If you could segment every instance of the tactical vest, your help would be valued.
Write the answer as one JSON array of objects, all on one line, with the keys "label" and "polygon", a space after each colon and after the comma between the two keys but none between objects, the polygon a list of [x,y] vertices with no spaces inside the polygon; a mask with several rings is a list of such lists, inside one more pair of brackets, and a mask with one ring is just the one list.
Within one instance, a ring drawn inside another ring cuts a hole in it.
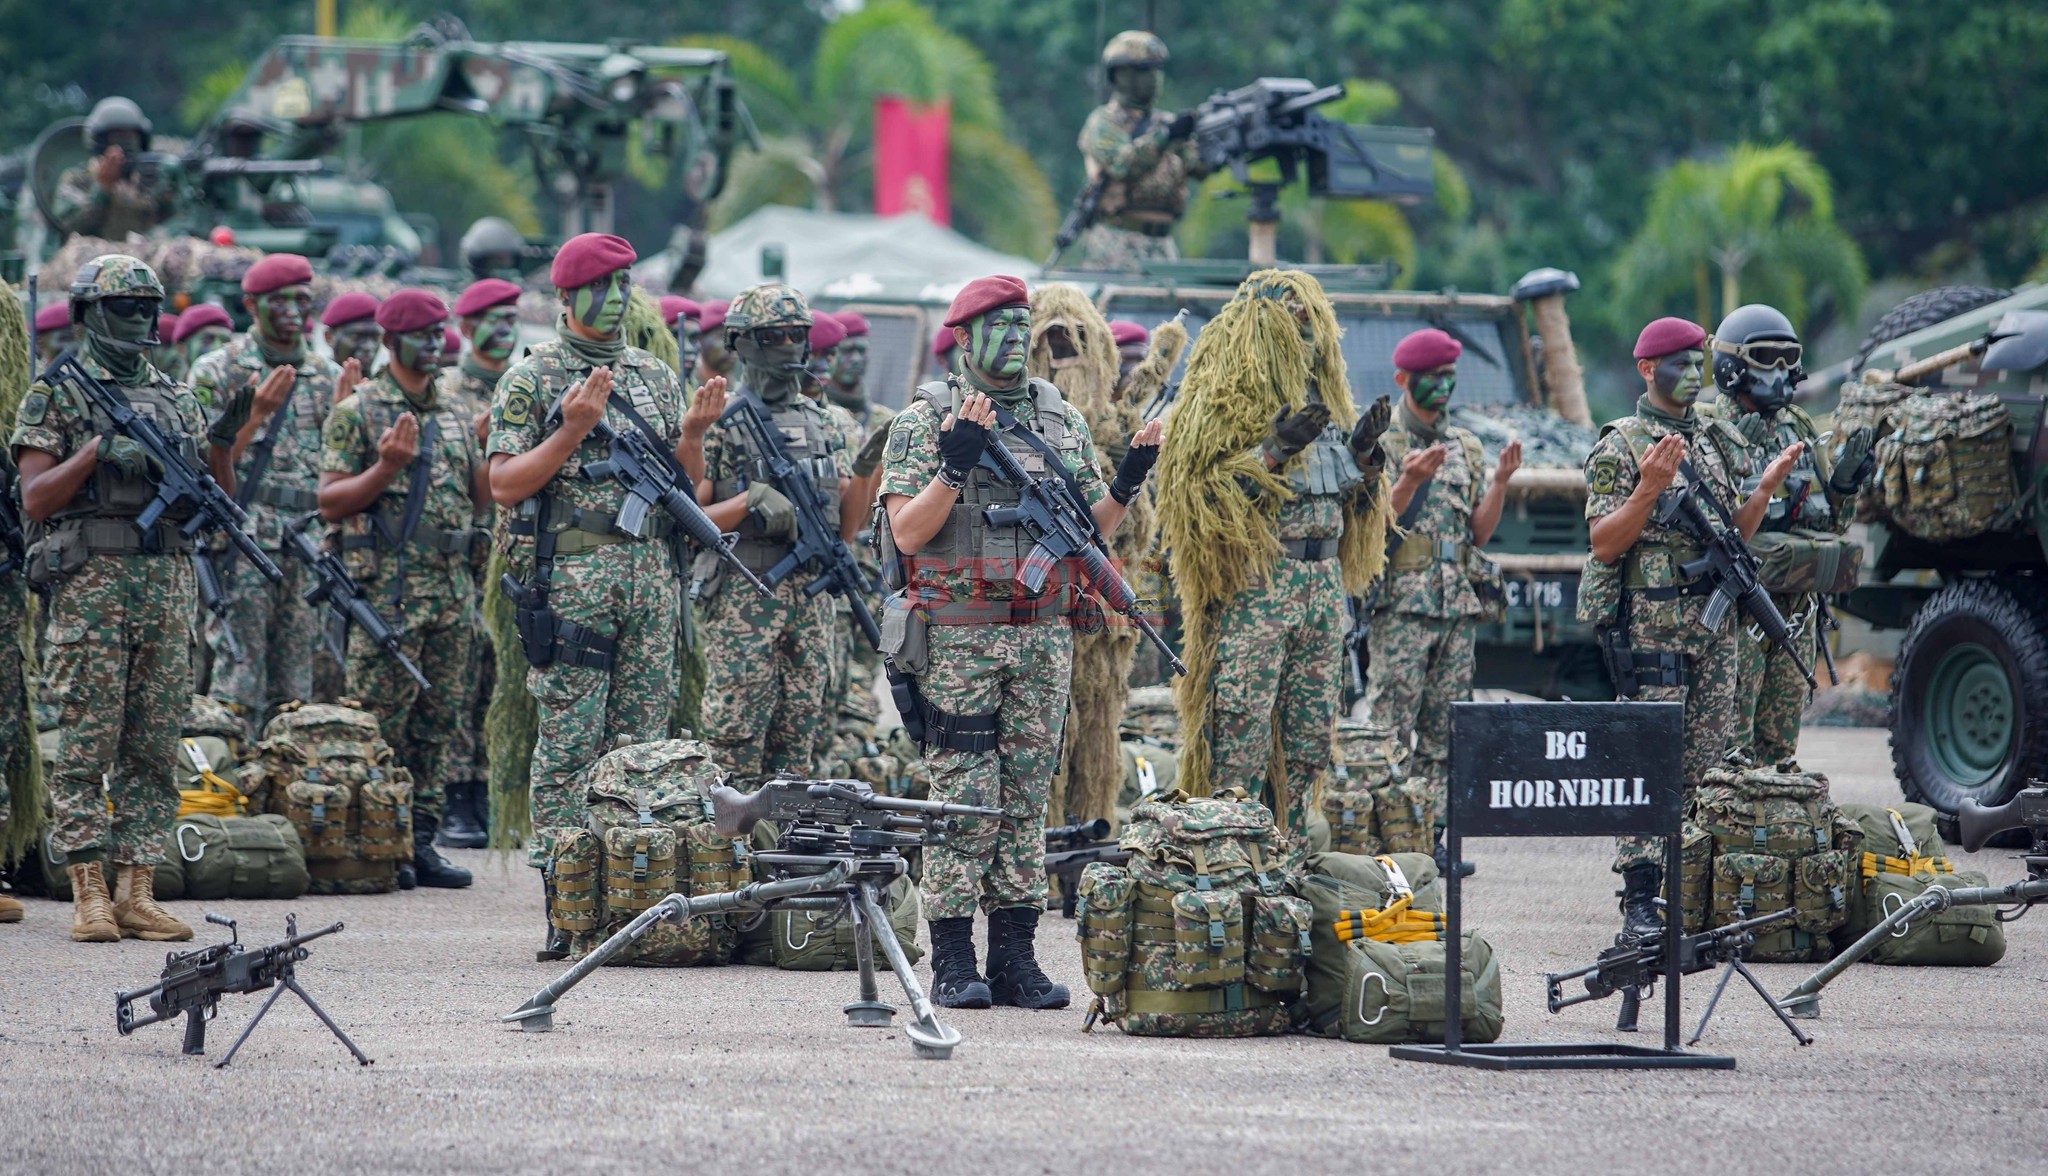
[{"label": "tactical vest", "polygon": [[[1810,444],[1795,462],[1792,471],[1768,503],[1760,531],[1789,531],[1795,529],[1835,531],[1837,520],[1827,494],[1828,472]],[[1755,455],[1757,468],[1745,478],[1740,488],[1745,498],[1761,484],[1762,466],[1793,442],[1810,442],[1817,436],[1809,418],[1795,407],[1788,407],[1771,418],[1772,431],[1764,449]]]},{"label": "tactical vest", "polygon": [[[602,546],[641,541],[616,529],[613,512],[578,507],[546,489],[521,503],[507,526],[513,546],[520,551],[520,562],[530,564],[537,530],[555,535],[554,556],[579,555]],[[524,360],[536,374],[536,384],[556,396],[575,383],[562,359],[563,343],[543,343],[530,348]],[[584,465],[606,459],[607,448],[593,436],[588,436],[564,462],[549,485],[578,479]],[[643,388],[637,380],[629,387],[614,383],[612,396],[622,397],[652,424],[662,420],[658,405],[647,395],[634,396]],[[665,540],[673,528],[666,511],[650,511],[644,539]],[[551,414],[554,401],[535,405],[535,411]],[[619,428],[632,427],[628,422],[612,417],[610,423]]]},{"label": "tactical vest", "polygon": [[[147,477],[129,478],[112,462],[99,462],[74,497],[41,523],[29,523],[25,573],[30,583],[44,588],[78,571],[91,556],[189,552],[191,544],[174,526],[191,516],[192,505],[181,502],[166,512],[149,544],[132,522],[156,496],[157,484]],[[162,376],[142,386],[108,385],[126,396],[138,415],[150,420],[183,446],[186,458],[202,469],[206,468],[194,440],[185,434],[175,397],[178,384]],[[81,389],[70,389],[76,402],[85,406],[93,433],[107,435],[114,430],[112,419],[91,404]]]},{"label": "tactical vest", "polygon": [[[921,563],[958,569],[976,566],[975,561],[995,561],[994,568],[1014,568],[1030,554],[1036,543],[1023,527],[990,527],[985,519],[988,507],[1015,507],[1021,499],[1021,488],[1008,485],[983,463],[971,470],[945,523],[921,548],[916,558]],[[1071,474],[1081,462],[1083,438],[1067,429],[1067,404],[1053,383],[1035,377],[1029,381],[1034,407],[1017,418],[1057,453]],[[954,383],[936,381],[918,387],[916,398],[928,404],[943,419],[965,395]],[[992,435],[1006,446],[1029,475],[1049,473],[1046,456],[1008,431]],[[883,552],[885,564],[894,559],[894,550]]]},{"label": "tactical vest", "polygon": [[[1675,530],[1667,530],[1657,539],[1638,538],[1621,560],[1622,587],[1631,590],[1648,590],[1661,593],[1677,591],[1689,594],[1695,589],[1704,590],[1706,577],[1687,579],[1677,570],[1680,565],[1698,559],[1701,551],[1691,537]],[[1726,436],[1734,431],[1726,422],[1702,418],[1699,436],[1711,440],[1710,446],[1688,446],[1693,466],[1707,482],[1706,491],[1723,497],[1723,503],[1732,511],[1738,504],[1725,501],[1729,486],[1712,478],[1712,471],[1702,468],[1702,454],[1711,448],[1714,456],[1708,459],[1726,479],[1730,476],[1724,455],[1730,452]],[[1621,435],[1638,469],[1654,441],[1641,418],[1630,414],[1603,427],[1602,436],[1611,431]],[[1716,428],[1728,431],[1718,438],[1711,435]]]},{"label": "tactical vest", "polygon": [[[1455,440],[1459,466],[1453,469],[1449,456],[1431,484],[1432,501],[1440,501],[1458,516],[1450,535],[1427,535],[1419,530],[1407,536],[1390,552],[1388,571],[1397,574],[1424,569],[1438,562],[1462,562],[1469,548],[1471,514],[1476,490],[1483,478],[1483,452],[1476,438],[1463,430],[1453,435],[1446,429],[1443,441]],[[1388,448],[1388,466],[1397,468],[1416,442],[1405,436]],[[1456,475],[1462,471],[1465,481],[1455,486],[1446,474]],[[1350,456],[1347,442],[1344,455]]]},{"label": "tactical vest", "polygon": [[[839,473],[831,454],[823,409],[794,394],[780,404],[768,404],[770,425],[778,431],[791,461],[809,477],[823,502],[836,504],[839,494]],[[790,551],[790,541],[759,535],[758,525],[748,519],[739,529],[740,539],[734,546],[734,554],[751,570],[759,574],[774,566]],[[732,435],[744,449],[736,476],[715,480],[713,501],[723,501],[744,495],[751,482],[770,483],[765,455],[755,453],[736,430]]]}]

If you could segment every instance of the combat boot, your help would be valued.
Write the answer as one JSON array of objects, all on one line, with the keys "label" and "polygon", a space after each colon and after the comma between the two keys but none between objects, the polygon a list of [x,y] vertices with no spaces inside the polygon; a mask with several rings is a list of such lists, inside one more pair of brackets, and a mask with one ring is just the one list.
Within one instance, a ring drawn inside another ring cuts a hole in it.
[{"label": "combat boot", "polygon": [[1662,867],[1648,863],[1631,866],[1623,871],[1624,887],[1620,893],[1622,914],[1624,920],[1623,933],[1641,939],[1660,937],[1665,927],[1665,915],[1657,900],[1662,883]]},{"label": "combat boot", "polygon": [[986,1009],[992,1005],[991,988],[976,970],[971,917],[931,920],[929,924],[932,944],[933,1001],[942,1007],[966,1009]]},{"label": "combat boot", "polygon": [[0,894],[0,923],[11,923],[23,921],[25,909],[21,903],[11,895],[5,894]]},{"label": "combat boot", "polygon": [[193,938],[192,928],[178,920],[156,902],[153,893],[154,866],[123,864],[116,866],[117,884],[111,912],[122,937],[154,941],[185,941]]},{"label": "combat boot", "polygon": [[477,849],[487,846],[488,833],[484,824],[479,822],[477,814],[483,807],[478,801],[484,790],[476,781],[466,781],[449,786],[444,814],[438,832],[439,845],[454,848]]},{"label": "combat boot", "polygon": [[1059,1009],[1069,1006],[1070,996],[1067,987],[1052,982],[1043,972],[1035,957],[1035,931],[1042,911],[1034,907],[1004,907],[991,912],[989,919],[991,931],[987,966],[991,998],[995,1004],[1031,1009]]},{"label": "combat boot", "polygon": [[412,866],[418,885],[439,888],[462,888],[470,886],[473,880],[470,870],[448,863],[434,848],[434,840],[439,823],[436,818],[414,811],[414,850]]},{"label": "combat boot", "polygon": [[73,892],[74,909],[71,936],[77,942],[118,942],[122,935],[116,923],[110,898],[107,892],[102,864],[97,861],[68,863],[66,870]]},{"label": "combat boot", "polygon": [[553,962],[566,958],[571,952],[571,933],[556,926],[552,919],[555,891],[552,881],[544,879],[544,911],[546,931],[543,948],[536,951],[536,962]]}]

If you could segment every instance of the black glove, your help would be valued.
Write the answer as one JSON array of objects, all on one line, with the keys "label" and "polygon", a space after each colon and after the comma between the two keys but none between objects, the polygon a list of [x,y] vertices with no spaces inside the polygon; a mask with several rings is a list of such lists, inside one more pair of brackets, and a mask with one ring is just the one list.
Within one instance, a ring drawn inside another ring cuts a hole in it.
[{"label": "black glove", "polygon": [[255,391],[255,383],[244,381],[229,397],[209,426],[206,435],[208,442],[218,449],[230,449],[244,424],[248,421],[252,410]]},{"label": "black glove", "polygon": [[1185,111],[1176,116],[1166,127],[1167,142],[1173,142],[1185,139],[1192,134],[1196,121],[1195,111]]},{"label": "black glove", "polygon": [[1850,432],[1835,455],[1829,486],[1836,495],[1847,496],[1857,493],[1868,478],[1874,465],[1874,429],[1865,425]]},{"label": "black glove", "polygon": [[1734,426],[1750,445],[1761,448],[1765,446],[1774,439],[1774,431],[1771,422],[1761,413],[1741,414],[1734,422]]},{"label": "black glove", "polygon": [[1349,438],[1349,446],[1361,470],[1371,472],[1384,467],[1386,456],[1379,440],[1391,423],[1391,404],[1388,396],[1382,395],[1376,399],[1360,417]]},{"label": "black glove", "polygon": [[963,418],[956,417],[950,429],[941,432],[939,444],[943,472],[956,481],[964,479],[979,461],[989,442],[990,433],[982,424]]},{"label": "black glove", "polygon": [[1297,455],[1319,437],[1329,422],[1329,409],[1321,402],[1313,402],[1291,415],[1283,408],[1276,416],[1274,423],[1262,445],[1263,453],[1276,467]]},{"label": "black glove", "polygon": [[1127,450],[1107,491],[1116,502],[1127,506],[1136,495],[1159,458],[1160,446],[1155,444],[1142,446],[1134,445]]}]

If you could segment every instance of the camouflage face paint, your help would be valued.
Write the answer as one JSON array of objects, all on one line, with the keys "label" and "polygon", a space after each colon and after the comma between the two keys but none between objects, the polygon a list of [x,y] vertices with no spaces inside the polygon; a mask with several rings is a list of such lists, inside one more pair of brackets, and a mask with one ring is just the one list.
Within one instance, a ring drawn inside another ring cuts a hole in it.
[{"label": "camouflage face paint", "polygon": [[708,335],[699,335],[699,362],[714,375],[730,375],[737,363],[737,359],[727,346],[721,332],[714,332]]},{"label": "camouflage face paint", "polygon": [[312,300],[310,286],[292,285],[256,297],[253,321],[255,327],[268,342],[280,348],[291,349],[300,345],[311,310]]},{"label": "camouflage face paint", "polygon": [[190,364],[209,352],[225,346],[232,340],[232,333],[225,328],[216,326],[208,326],[188,337],[182,345],[188,370]]},{"label": "camouflage face paint", "polygon": [[1455,389],[1456,377],[1454,369],[1447,367],[1424,373],[1416,373],[1411,376],[1410,392],[1419,407],[1432,412],[1440,411],[1447,404]]},{"label": "camouflage face paint", "polygon": [[372,321],[365,320],[330,329],[329,343],[338,364],[353,358],[357,360],[365,376],[369,374],[382,343],[381,331]]},{"label": "camouflage face paint", "polygon": [[830,375],[834,382],[845,387],[857,386],[863,379],[868,365],[869,349],[869,339],[862,336],[854,336],[846,339],[839,344],[834,356]]},{"label": "camouflage face paint", "polygon": [[1659,359],[1654,370],[1653,378],[1656,389],[1679,405],[1689,405],[1696,401],[1702,389],[1704,353],[1699,350],[1688,350],[1670,354]]},{"label": "camouflage face paint", "polygon": [[499,306],[486,311],[476,322],[470,336],[472,349],[483,360],[496,364],[503,364],[509,359],[517,345],[518,321],[516,308],[509,306]]},{"label": "camouflage face paint", "polygon": [[628,299],[630,276],[626,270],[615,271],[571,292],[569,300],[570,310],[577,322],[602,336],[611,336],[619,331]]},{"label": "camouflage face paint", "polygon": [[1030,313],[1027,307],[1011,307],[995,310],[978,318],[969,325],[969,339],[965,352],[966,363],[992,382],[1007,386],[1024,374],[1027,361],[1030,329]]},{"label": "camouflage face paint", "polygon": [[437,324],[424,330],[396,334],[391,337],[393,363],[415,372],[430,373],[442,367],[445,340],[443,327]]}]

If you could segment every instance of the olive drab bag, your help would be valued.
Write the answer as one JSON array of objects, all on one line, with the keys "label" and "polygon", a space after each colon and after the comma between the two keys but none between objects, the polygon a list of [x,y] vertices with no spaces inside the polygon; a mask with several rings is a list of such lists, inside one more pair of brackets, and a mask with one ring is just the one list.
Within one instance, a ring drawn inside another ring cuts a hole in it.
[{"label": "olive drab bag", "polygon": [[[1423,854],[1368,856],[1332,852],[1311,855],[1292,889],[1311,906],[1311,955],[1303,1017],[1306,1029],[1354,1043],[1442,1042],[1446,1017],[1443,894],[1433,859]],[[1488,1042],[1498,1040],[1504,1023],[1501,975],[1490,943],[1471,931],[1462,938],[1460,1020],[1463,1041]]]},{"label": "olive drab bag", "polygon": [[[154,868],[154,891],[158,898],[172,900],[267,899],[290,900],[305,894],[311,882],[298,833],[287,817],[273,813],[247,815],[247,802],[237,787],[219,775],[204,746],[225,752],[230,745],[222,740],[188,736],[181,740],[180,756],[191,770],[188,788],[180,789],[180,805],[168,837],[164,860]],[[223,708],[220,713],[239,725],[239,720]]]},{"label": "olive drab bag", "polygon": [[1840,594],[1854,589],[1859,581],[1862,557],[1861,545],[1845,536],[1814,530],[1798,529],[1786,531],[1761,531],[1748,543],[1759,562],[1759,580],[1768,591],[1781,594],[1812,593]]},{"label": "olive drab bag", "polygon": [[[1829,796],[1827,777],[1817,773],[1754,767],[1734,759],[1710,769],[1690,803],[1690,822],[1710,840],[1711,858],[1698,919],[1719,926],[1791,907],[1796,911],[1793,924],[1760,934],[1746,958],[1762,962],[1813,962],[1826,960],[1835,952],[1837,934],[1845,928],[1853,908],[1862,834],[1855,822],[1842,816]],[[1703,846],[1695,836],[1692,846],[1696,859]],[[1682,836],[1681,860],[1688,848]]]},{"label": "olive drab bag", "polygon": [[1923,392],[1903,398],[1885,412],[1888,430],[1875,442],[1876,478],[1884,511],[1894,525],[1919,538],[1933,542],[1984,534],[2018,500],[2012,459],[2012,423],[2004,401],[1993,395],[1948,395]]},{"label": "olive drab bag", "polygon": [[[1865,804],[1843,804],[1841,813],[1860,827],[1863,837],[1858,874],[1860,894],[1838,946],[1844,947],[1934,884],[1949,888],[1989,886],[1988,878],[1980,871],[1957,871],[1950,862],[1936,826],[1936,811],[1926,806],[1902,802],[1893,807]],[[1888,937],[1863,959],[1870,963],[1909,966],[1987,966],[1999,962],[2007,948],[2002,926],[1987,906],[1955,906],[1921,918]]]},{"label": "olive drab bag", "polygon": [[1333,770],[1321,781],[1318,807],[1329,828],[1329,850],[1352,854],[1427,853],[1433,849],[1439,812],[1435,792],[1427,781],[1407,779],[1401,767],[1407,753],[1391,729],[1345,719],[1338,722],[1333,743]]},{"label": "olive drab bag", "polygon": [[252,759],[237,770],[237,781],[252,810],[284,815],[296,829],[310,875],[309,894],[379,894],[396,889],[398,865],[411,860],[413,780],[382,736],[376,716],[343,702],[334,704],[286,703],[265,727]]},{"label": "olive drab bag", "polygon": [[1304,986],[1309,949],[1309,903],[1285,891],[1290,864],[1280,851],[1271,810],[1232,788],[1207,797],[1191,798],[1177,790],[1135,805],[1119,842],[1131,855],[1127,866],[1093,863],[1084,870],[1078,889],[1075,924],[1087,982],[1095,997],[1086,1025],[1105,1019],[1136,1036],[1236,1037],[1284,1033],[1290,1026]]}]

